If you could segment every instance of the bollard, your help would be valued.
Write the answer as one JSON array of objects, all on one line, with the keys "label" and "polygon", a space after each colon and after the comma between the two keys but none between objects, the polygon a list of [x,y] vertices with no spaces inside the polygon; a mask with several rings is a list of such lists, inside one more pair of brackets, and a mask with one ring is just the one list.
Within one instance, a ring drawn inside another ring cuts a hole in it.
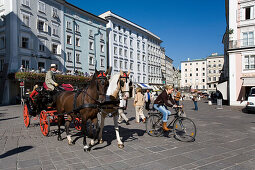
[{"label": "bollard", "polygon": [[222,99],[217,99],[217,108],[215,109],[223,109],[222,104]]}]

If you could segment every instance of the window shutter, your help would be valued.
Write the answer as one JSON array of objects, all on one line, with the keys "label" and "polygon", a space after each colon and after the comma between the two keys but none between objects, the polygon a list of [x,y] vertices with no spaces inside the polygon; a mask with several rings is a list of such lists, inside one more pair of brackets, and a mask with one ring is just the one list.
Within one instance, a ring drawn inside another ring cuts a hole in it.
[{"label": "window shutter", "polygon": [[254,19],[254,6],[252,6],[251,9],[250,13],[251,17],[251,19]]},{"label": "window shutter", "polygon": [[61,54],[61,45],[58,45],[57,48],[57,54]]}]

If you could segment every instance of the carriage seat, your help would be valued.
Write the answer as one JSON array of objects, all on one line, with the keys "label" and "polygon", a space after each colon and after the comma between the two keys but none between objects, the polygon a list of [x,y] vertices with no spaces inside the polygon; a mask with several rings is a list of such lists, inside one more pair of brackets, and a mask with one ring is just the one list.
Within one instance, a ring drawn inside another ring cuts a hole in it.
[{"label": "carriage seat", "polygon": [[[61,90],[62,89],[65,91],[74,91],[74,87],[70,84],[62,84],[61,86]],[[43,84],[44,89],[47,90],[48,90],[48,88],[45,82]]]}]

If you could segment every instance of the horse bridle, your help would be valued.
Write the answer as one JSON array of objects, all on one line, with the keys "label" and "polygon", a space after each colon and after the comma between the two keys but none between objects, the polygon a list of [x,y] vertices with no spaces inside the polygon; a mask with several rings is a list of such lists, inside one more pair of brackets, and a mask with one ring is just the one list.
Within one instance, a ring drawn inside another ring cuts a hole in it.
[{"label": "horse bridle", "polygon": [[124,78],[126,83],[127,83],[127,82],[129,78],[130,77],[126,74],[128,73],[123,72],[123,73],[122,77],[121,74],[117,83],[121,84],[120,85],[120,89],[121,93],[128,92],[130,92],[125,90],[124,92],[121,87],[124,87],[124,82],[120,79]]},{"label": "horse bridle", "polygon": [[[104,72],[100,72],[97,77],[96,79],[103,80],[103,84],[101,85],[104,85],[105,81],[106,83],[107,78],[105,73]],[[104,96],[107,94],[103,94],[99,93],[99,88],[98,83],[96,80],[96,84],[99,96],[100,95],[104,95]]]}]

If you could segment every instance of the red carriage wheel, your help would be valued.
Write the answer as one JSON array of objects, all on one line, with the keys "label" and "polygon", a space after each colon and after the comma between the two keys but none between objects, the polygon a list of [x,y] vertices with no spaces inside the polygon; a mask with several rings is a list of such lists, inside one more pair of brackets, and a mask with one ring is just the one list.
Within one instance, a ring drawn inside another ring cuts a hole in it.
[{"label": "red carriage wheel", "polygon": [[27,104],[24,104],[23,115],[25,127],[29,127],[30,123],[30,117],[28,109]]},{"label": "red carriage wheel", "polygon": [[81,122],[80,118],[75,118],[74,123],[75,128],[79,131],[81,131]]},{"label": "red carriage wheel", "polygon": [[47,136],[49,134],[50,130],[50,120],[46,111],[44,109],[42,112],[41,110],[40,117],[40,125],[41,131],[44,136]]}]

